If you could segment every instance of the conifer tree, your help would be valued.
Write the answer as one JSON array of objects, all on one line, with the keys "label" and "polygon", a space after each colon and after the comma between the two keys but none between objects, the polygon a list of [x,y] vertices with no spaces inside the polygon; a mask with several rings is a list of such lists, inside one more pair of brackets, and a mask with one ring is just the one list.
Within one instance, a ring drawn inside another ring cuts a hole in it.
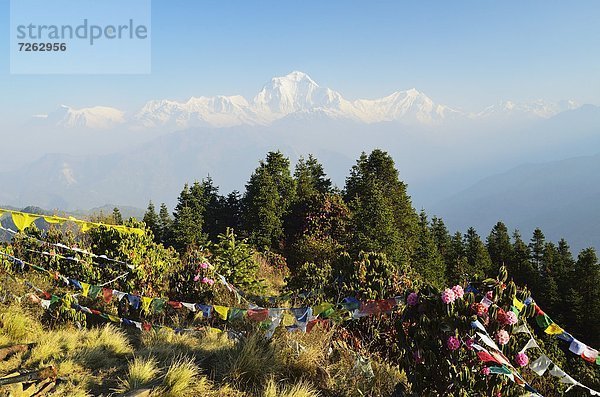
[{"label": "conifer tree", "polygon": [[538,272],[542,272],[542,261],[544,252],[545,242],[545,237],[542,231],[538,228],[536,228],[533,233],[533,235],[529,247],[531,251],[531,258],[534,268],[538,270]]},{"label": "conifer tree", "polygon": [[559,286],[556,271],[556,266],[558,254],[556,246],[553,243],[549,242],[545,244],[541,260],[541,265],[539,277],[540,281],[538,297],[538,302],[549,311],[556,314],[555,317],[555,321],[562,322],[562,317],[560,312],[562,312],[561,303],[561,298],[559,294]]},{"label": "conifer tree", "polygon": [[167,207],[165,203],[161,203],[159,214],[159,228],[161,232],[160,238],[160,242],[164,244],[168,244],[171,234],[172,224],[172,220]]},{"label": "conifer tree", "polygon": [[492,264],[492,272],[496,273],[501,266],[508,265],[513,255],[509,232],[506,226],[503,222],[498,222],[492,229],[486,240],[486,244]]},{"label": "conifer tree", "polygon": [[172,230],[172,238],[171,245],[180,252],[183,252],[188,246],[205,244],[207,237],[203,231],[203,219],[205,208],[203,190],[202,185],[196,181],[190,188],[188,184],[185,185],[179,197],[178,202],[175,208]]},{"label": "conifer tree", "polygon": [[333,192],[331,180],[327,178],[322,165],[310,154],[308,160],[300,158],[295,168],[294,177],[296,189],[295,199],[285,220],[286,248],[286,254],[289,266],[294,270],[307,262],[323,264],[330,263],[343,247],[346,237],[347,225],[349,212],[340,195]]},{"label": "conifer tree", "polygon": [[119,208],[117,207],[116,206],[113,210],[112,216],[114,224],[117,225],[122,225],[123,223],[123,218]]},{"label": "conifer tree", "polygon": [[297,199],[308,198],[316,194],[323,194],[330,193],[332,189],[332,184],[330,179],[326,177],[323,167],[313,155],[309,155],[307,160],[301,157],[296,165],[294,176],[296,183],[296,193]]},{"label": "conifer tree", "polygon": [[470,275],[466,273],[468,266],[463,235],[457,231],[450,239],[450,244],[446,266],[446,278],[450,284],[462,284]]},{"label": "conifer tree", "polygon": [[430,228],[432,236],[438,250],[444,261],[447,265],[452,259],[452,244],[451,237],[447,228],[445,224],[442,219],[434,216],[431,221],[431,225]]},{"label": "conifer tree", "polygon": [[241,194],[236,190],[234,190],[225,197],[220,197],[221,204],[220,204],[222,212],[221,215],[221,224],[225,229],[230,228],[237,232],[241,231],[242,225],[242,209]]},{"label": "conifer tree", "polygon": [[406,190],[406,185],[400,180],[392,159],[386,152],[376,149],[368,157],[364,152],[352,168],[350,175],[346,180],[344,198],[353,214],[352,219],[353,241],[352,250],[355,255],[362,251],[373,251],[385,253],[393,263],[409,262],[416,244],[416,236],[418,228],[418,217],[412,205]]},{"label": "conifer tree", "polygon": [[144,213],[143,221],[148,229],[152,230],[154,242],[160,243],[162,238],[162,233],[161,222],[159,216],[156,212],[155,207],[152,201],[150,201],[145,214]]},{"label": "conifer tree", "polygon": [[571,304],[571,309],[576,315],[574,316],[576,321],[575,329],[580,338],[586,341],[587,345],[596,346],[600,345],[600,265],[594,248],[588,248],[581,251],[578,257],[573,274],[573,279],[577,281],[573,283],[573,288],[578,298]]},{"label": "conifer tree", "polygon": [[477,276],[481,278],[491,274],[492,265],[489,254],[484,244],[474,228],[470,227],[465,235],[465,254],[468,266],[467,271],[468,275]]},{"label": "conifer tree", "polygon": [[260,249],[269,248],[279,249],[283,246],[284,228],[284,220],[294,199],[295,191],[294,181],[291,175],[289,167],[289,159],[285,158],[280,151],[268,153],[266,160],[260,162],[259,166],[252,175],[246,186],[246,192],[243,199],[244,217],[244,227],[252,243]]},{"label": "conifer tree", "polygon": [[417,236],[417,241],[412,260],[413,267],[417,273],[421,275],[425,281],[440,288],[446,284],[445,269],[444,261],[438,250],[433,236],[429,228],[428,220],[424,211],[420,212]]},{"label": "conifer tree", "polygon": [[526,285],[533,293],[537,290],[539,274],[530,261],[531,253],[529,246],[524,242],[518,230],[513,233],[513,257],[508,266],[507,266],[509,273],[516,283],[520,285]]},{"label": "conifer tree", "polygon": [[202,183],[202,198],[201,200],[204,207],[203,222],[203,230],[212,242],[216,242],[218,235],[226,232],[226,226],[222,223],[223,211],[223,199],[218,193],[218,187],[214,185],[212,178],[209,175]]}]

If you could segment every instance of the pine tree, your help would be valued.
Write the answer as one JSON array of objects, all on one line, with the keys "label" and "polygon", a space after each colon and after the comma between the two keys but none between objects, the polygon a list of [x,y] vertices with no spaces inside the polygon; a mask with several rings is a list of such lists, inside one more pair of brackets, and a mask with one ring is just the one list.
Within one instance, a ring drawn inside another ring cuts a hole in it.
[{"label": "pine tree", "polygon": [[301,157],[298,162],[295,169],[294,176],[296,183],[296,195],[298,199],[308,198],[316,194],[326,194],[332,192],[332,184],[330,179],[326,177],[322,164],[319,163],[316,158],[311,155],[310,154],[307,160]]},{"label": "pine tree", "polygon": [[241,231],[242,225],[242,207],[241,194],[236,190],[234,190],[225,197],[220,198],[221,202],[220,206],[222,211],[221,216],[221,224],[225,229],[230,228],[236,232]]},{"label": "pine tree", "polygon": [[114,224],[117,225],[122,225],[123,223],[123,218],[119,208],[117,207],[116,206],[113,210],[112,216]]},{"label": "pine tree", "polygon": [[485,277],[487,275],[491,275],[492,267],[491,260],[488,251],[475,229],[472,227],[467,230],[465,237],[465,254],[467,261],[468,268],[467,269],[467,273],[471,276],[477,276],[481,278]]},{"label": "pine tree", "polygon": [[191,188],[186,184],[179,197],[174,213],[174,217],[172,229],[171,244],[180,252],[185,251],[188,246],[205,244],[207,237],[203,232],[203,218],[205,209],[203,189],[201,183],[195,182]]},{"label": "pine tree", "polygon": [[529,246],[524,242],[518,230],[513,233],[513,257],[509,264],[507,267],[508,272],[517,284],[527,286],[533,292],[535,292],[539,284],[538,279],[539,274],[530,261],[531,253]]},{"label": "pine tree", "polygon": [[450,239],[450,244],[446,264],[446,277],[449,283],[453,285],[456,284],[462,284],[466,281],[468,281],[471,275],[467,274],[468,266],[466,255],[466,250],[463,236],[460,232],[456,232]]},{"label": "pine tree", "polygon": [[159,216],[156,212],[155,207],[152,201],[150,201],[145,214],[144,213],[143,221],[148,229],[152,230],[154,242],[160,243],[162,238],[162,233],[161,222]]},{"label": "pine tree", "polygon": [[416,245],[416,236],[418,228],[418,217],[406,192],[406,186],[399,178],[392,159],[388,154],[376,148],[368,157],[364,152],[351,169],[350,175],[346,180],[344,198],[352,212],[352,228],[354,236],[352,251],[355,255],[362,251],[376,251],[386,254],[390,261],[397,264],[409,262]]},{"label": "pine tree", "polygon": [[279,152],[269,152],[265,161],[261,161],[258,167],[252,175],[246,186],[246,192],[243,199],[244,217],[244,227],[252,243],[260,249],[268,248],[273,249],[279,249],[283,246],[284,230],[284,219],[288,212],[295,195],[294,181],[291,176],[289,166],[289,160]]},{"label": "pine tree", "polygon": [[531,251],[531,258],[534,268],[538,270],[538,272],[542,272],[542,260],[544,251],[545,243],[545,237],[542,231],[538,228],[536,228],[533,233],[533,235],[529,247]]},{"label": "pine tree", "polygon": [[445,269],[444,261],[441,255],[438,251],[434,238],[431,233],[425,212],[421,210],[419,221],[416,247],[412,259],[413,268],[421,275],[426,282],[431,284],[440,288],[446,284]]},{"label": "pine tree", "polygon": [[506,226],[503,222],[498,222],[492,229],[486,240],[486,244],[493,266],[491,270],[494,274],[499,270],[501,266],[506,265],[507,266],[513,255],[509,232]]},{"label": "pine tree", "polygon": [[223,223],[223,198],[218,193],[218,187],[214,185],[212,178],[209,175],[202,183],[202,203],[204,207],[203,222],[203,230],[212,242],[216,242],[219,235],[225,233],[226,227]]},{"label": "pine tree", "polygon": [[576,320],[575,329],[576,334],[590,346],[596,346],[600,345],[600,265],[596,254],[594,248],[588,248],[581,251],[578,257],[573,274],[574,283],[573,288],[579,299],[571,306],[571,310],[581,315],[575,316]]},{"label": "pine tree", "polygon": [[438,251],[442,256],[446,265],[452,260],[452,251],[451,246],[452,244],[451,237],[447,228],[442,219],[434,216],[431,221],[430,230]]},{"label": "pine tree", "polygon": [[160,242],[164,244],[168,243],[171,237],[172,224],[172,220],[167,207],[165,203],[161,203],[159,214],[159,228],[161,232],[160,238]]}]

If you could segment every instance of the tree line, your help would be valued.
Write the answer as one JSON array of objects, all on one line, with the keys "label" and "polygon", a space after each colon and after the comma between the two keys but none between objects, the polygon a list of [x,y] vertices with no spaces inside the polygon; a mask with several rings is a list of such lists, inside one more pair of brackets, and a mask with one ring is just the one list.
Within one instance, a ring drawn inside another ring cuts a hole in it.
[{"label": "tree line", "polygon": [[280,152],[269,152],[250,176],[243,193],[236,191],[222,196],[211,177],[183,186],[172,215],[163,202],[158,211],[150,201],[143,220],[154,236],[155,241],[183,253],[191,247],[200,247],[221,241],[223,235],[232,230],[259,251],[274,253],[283,257],[291,273],[289,284],[309,288],[336,283],[336,274],[360,263],[376,266],[364,253],[370,253],[383,260],[396,271],[410,269],[428,283],[438,287],[460,283],[494,274],[504,264],[515,282],[530,288],[539,305],[557,322],[592,345],[600,345],[600,267],[594,248],[585,249],[575,258],[564,238],[557,243],[547,241],[539,228],[528,241],[517,230],[511,234],[505,224],[498,222],[484,240],[474,228],[451,234],[441,218],[427,216],[425,211],[416,211],[391,157],[383,150],[373,150],[370,154],[362,153],[347,176],[343,190],[335,187],[316,158],[312,155],[300,159],[292,170],[290,160]]}]

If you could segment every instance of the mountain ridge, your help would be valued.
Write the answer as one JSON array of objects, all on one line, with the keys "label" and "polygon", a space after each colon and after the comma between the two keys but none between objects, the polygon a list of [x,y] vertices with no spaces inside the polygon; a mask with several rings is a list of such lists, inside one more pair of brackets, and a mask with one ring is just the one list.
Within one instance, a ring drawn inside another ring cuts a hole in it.
[{"label": "mountain ridge", "polygon": [[339,92],[319,85],[306,72],[294,71],[284,76],[274,77],[250,100],[240,95],[222,96],[193,96],[185,101],[162,99],[148,101],[138,110],[130,113],[108,106],[99,106],[77,109],[63,105],[57,110],[47,115],[35,115],[37,119],[44,120],[54,126],[74,128],[108,129],[122,125],[131,130],[180,129],[195,127],[229,127],[243,125],[258,125],[267,126],[278,120],[290,116],[299,116],[319,113],[328,117],[346,119],[368,124],[390,121],[398,121],[406,124],[430,126],[457,119],[474,119],[522,117],[529,118],[549,118],[563,111],[577,108],[577,104],[571,100],[554,103],[536,101],[530,104],[519,104],[508,100],[488,107],[479,112],[466,112],[435,102],[424,93],[413,88],[402,91],[395,91],[381,98],[348,100]]}]

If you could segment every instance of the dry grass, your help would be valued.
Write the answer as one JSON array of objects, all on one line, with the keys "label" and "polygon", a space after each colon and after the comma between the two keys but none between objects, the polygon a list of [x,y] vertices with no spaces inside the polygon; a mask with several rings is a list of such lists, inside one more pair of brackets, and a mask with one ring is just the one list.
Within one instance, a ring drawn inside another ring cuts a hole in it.
[{"label": "dry grass", "polygon": [[151,382],[156,379],[160,372],[156,359],[152,357],[144,358],[140,357],[136,357],[131,361],[129,363],[127,373],[127,377],[119,382],[120,383],[118,391],[122,392],[134,390],[146,386]]},{"label": "dry grass", "polygon": [[275,353],[272,344],[266,342],[262,336],[258,334],[254,334],[239,341],[234,348],[227,352],[226,357],[224,362],[225,366],[221,369],[224,379],[228,380],[245,388],[252,388],[264,384],[267,378],[274,374],[279,370],[277,361],[275,359]]},{"label": "dry grass", "polygon": [[210,390],[210,385],[204,376],[202,379],[197,379],[200,371],[191,358],[178,358],[172,362],[166,372],[162,386],[159,390],[159,395],[167,397],[176,397],[189,395],[192,388],[192,386],[196,392],[198,388],[203,388]]},{"label": "dry grass", "polygon": [[301,381],[292,385],[284,385],[278,386],[274,379],[272,377],[267,383],[261,397],[317,397],[321,395],[309,382]]}]

